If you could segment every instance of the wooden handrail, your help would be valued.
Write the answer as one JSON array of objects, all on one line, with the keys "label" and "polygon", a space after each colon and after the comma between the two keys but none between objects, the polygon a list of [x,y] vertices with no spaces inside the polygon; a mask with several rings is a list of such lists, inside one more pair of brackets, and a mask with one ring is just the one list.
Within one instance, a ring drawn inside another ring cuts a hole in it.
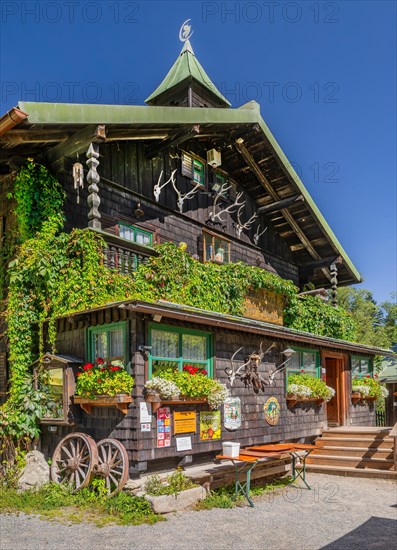
[{"label": "wooden handrail", "polygon": [[394,470],[397,471],[397,422],[391,430],[390,429],[389,435],[394,438],[394,443],[393,447],[394,451],[393,455],[394,457]]}]

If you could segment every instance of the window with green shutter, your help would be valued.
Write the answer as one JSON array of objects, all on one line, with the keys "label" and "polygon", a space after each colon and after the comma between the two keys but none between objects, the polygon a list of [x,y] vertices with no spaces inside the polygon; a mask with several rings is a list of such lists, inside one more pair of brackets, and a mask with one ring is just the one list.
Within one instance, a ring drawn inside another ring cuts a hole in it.
[{"label": "window with green shutter", "polygon": [[373,367],[371,359],[369,357],[351,356],[351,372],[352,378],[363,378],[367,376],[372,376],[373,372]]},{"label": "window with green shutter", "polygon": [[88,351],[88,357],[89,361],[93,362],[99,357],[110,362],[115,361],[122,361],[126,366],[127,358],[127,324],[125,320],[121,322],[98,326],[88,328],[88,343],[87,347]]},{"label": "window with green shutter", "polygon": [[155,324],[149,324],[149,338],[151,348],[149,358],[149,377],[155,376],[158,371],[162,368],[173,367],[182,372],[184,366],[189,365],[207,370],[208,376],[212,376],[212,335],[205,332]]}]

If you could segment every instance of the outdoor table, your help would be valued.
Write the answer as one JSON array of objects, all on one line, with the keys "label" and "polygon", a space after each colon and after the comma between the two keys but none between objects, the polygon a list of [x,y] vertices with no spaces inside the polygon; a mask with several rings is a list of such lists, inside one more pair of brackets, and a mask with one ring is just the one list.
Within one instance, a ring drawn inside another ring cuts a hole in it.
[{"label": "outdoor table", "polygon": [[288,453],[292,460],[292,476],[291,485],[300,478],[309,490],[311,489],[306,480],[306,459],[315,447],[314,445],[301,444],[295,443],[287,443],[283,444],[273,444],[259,445],[248,447],[244,452],[248,451],[257,452],[279,453],[281,459],[283,453]]},{"label": "outdoor table", "polygon": [[[254,508],[254,504],[250,496],[250,491],[251,473],[257,464],[260,457],[241,454],[237,457],[233,457],[222,455],[217,455],[215,459],[224,460],[229,460],[233,463],[235,470],[235,498],[240,494],[246,498],[250,506]],[[245,482],[239,482],[239,474],[243,474],[241,473],[246,474],[246,478]]]}]

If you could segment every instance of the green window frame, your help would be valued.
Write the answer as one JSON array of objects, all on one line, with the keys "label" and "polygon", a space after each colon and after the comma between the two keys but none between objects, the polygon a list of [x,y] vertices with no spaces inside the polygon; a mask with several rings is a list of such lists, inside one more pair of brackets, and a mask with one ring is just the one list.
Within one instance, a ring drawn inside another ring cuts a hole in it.
[{"label": "green window frame", "polygon": [[[149,380],[155,375],[156,367],[169,365],[177,367],[180,372],[185,365],[192,365],[206,370],[209,377],[213,377],[213,342],[211,333],[191,329],[187,329],[166,325],[160,325],[156,323],[149,323],[149,344],[151,348],[148,361],[149,373]],[[160,335],[164,333],[163,341],[159,340],[158,345],[155,338]],[[191,357],[198,350],[202,353],[201,357]]]},{"label": "green window frame", "polygon": [[195,184],[199,184],[203,186],[205,185],[205,164],[197,159],[193,157],[193,179],[195,183]]},{"label": "green window frame", "polygon": [[290,360],[286,369],[286,384],[288,389],[288,379],[290,375],[297,374],[308,374],[320,379],[321,375],[320,354],[319,350],[304,348],[293,347],[295,353],[292,355]]},{"label": "green window frame", "polygon": [[[121,321],[119,322],[89,327],[87,331],[87,339],[88,361],[93,362],[98,358],[98,354],[101,353],[100,357],[111,362],[114,361],[122,361],[126,367],[128,358],[127,352],[128,348],[127,343],[127,321]],[[98,348],[103,348],[99,352]]]},{"label": "green window frame", "polygon": [[153,242],[153,233],[142,229],[130,224],[123,222],[118,222],[118,233],[120,237],[131,242],[134,242],[142,246],[152,247]]},{"label": "green window frame", "polygon": [[373,363],[370,357],[359,356],[353,355],[351,357],[351,375],[352,379],[359,378],[364,378],[368,375],[373,376]]}]

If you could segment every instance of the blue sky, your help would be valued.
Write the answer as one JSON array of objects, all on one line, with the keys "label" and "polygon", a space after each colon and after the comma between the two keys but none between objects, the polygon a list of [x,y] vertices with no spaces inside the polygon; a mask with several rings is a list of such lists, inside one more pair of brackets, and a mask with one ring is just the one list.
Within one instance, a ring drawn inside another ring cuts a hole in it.
[{"label": "blue sky", "polygon": [[209,75],[235,108],[252,98],[260,102],[262,115],[365,281],[361,286],[370,289],[378,302],[388,299],[397,286],[396,263],[396,3],[389,1],[296,2],[270,1],[250,2],[72,1],[17,2],[4,0],[1,4],[1,92],[2,114],[21,99],[33,101],[78,102],[141,104],[162,79],[181,50],[178,34],[181,23],[191,17],[194,31],[191,41],[196,54]]}]

